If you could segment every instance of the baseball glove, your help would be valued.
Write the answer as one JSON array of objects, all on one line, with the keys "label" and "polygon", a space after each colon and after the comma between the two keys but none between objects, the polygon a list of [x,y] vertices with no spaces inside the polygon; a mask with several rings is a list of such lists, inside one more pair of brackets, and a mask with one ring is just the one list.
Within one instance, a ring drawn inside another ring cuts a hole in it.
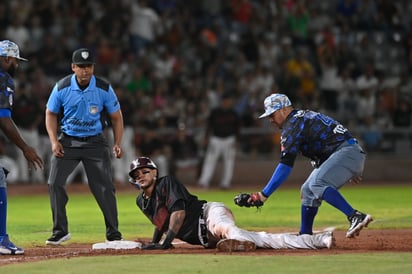
[{"label": "baseball glove", "polygon": [[252,194],[244,193],[239,193],[239,194],[235,196],[234,201],[235,204],[241,207],[253,207],[260,208],[262,205],[263,207],[264,202],[260,200],[258,193],[250,193]]}]

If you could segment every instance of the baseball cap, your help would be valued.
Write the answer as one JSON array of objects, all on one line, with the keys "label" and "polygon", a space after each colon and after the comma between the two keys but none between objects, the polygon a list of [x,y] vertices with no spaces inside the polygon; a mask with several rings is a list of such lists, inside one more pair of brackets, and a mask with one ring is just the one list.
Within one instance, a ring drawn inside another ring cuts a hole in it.
[{"label": "baseball cap", "polygon": [[0,56],[5,57],[13,57],[20,60],[27,61],[29,61],[27,59],[20,57],[19,52],[19,48],[16,43],[13,42],[8,40],[2,40],[4,41],[0,41]]},{"label": "baseball cap", "polygon": [[260,114],[259,119],[262,118],[266,117],[270,115],[276,111],[285,107],[290,106],[292,105],[290,100],[289,99],[286,95],[277,93],[275,93],[265,98],[264,103],[265,112],[261,115]]},{"label": "baseball cap", "polygon": [[75,50],[72,55],[72,63],[77,65],[80,64],[86,65],[90,65],[95,63],[93,54],[92,53],[89,49],[85,48],[81,48],[76,50]]}]

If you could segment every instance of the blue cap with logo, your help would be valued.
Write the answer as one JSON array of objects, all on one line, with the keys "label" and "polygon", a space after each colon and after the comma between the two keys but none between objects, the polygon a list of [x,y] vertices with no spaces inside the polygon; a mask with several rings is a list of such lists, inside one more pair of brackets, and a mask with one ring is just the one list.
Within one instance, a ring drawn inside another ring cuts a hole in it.
[{"label": "blue cap with logo", "polygon": [[266,117],[270,115],[276,111],[285,107],[292,106],[291,102],[287,96],[283,94],[275,93],[265,98],[264,103],[264,107],[265,111],[261,116],[260,114],[259,119],[262,118]]},{"label": "blue cap with logo", "polygon": [[0,56],[5,57],[13,57],[20,60],[27,61],[29,61],[27,59],[20,57],[19,52],[19,48],[16,43],[13,42],[9,40],[2,40],[4,41],[0,41]]}]

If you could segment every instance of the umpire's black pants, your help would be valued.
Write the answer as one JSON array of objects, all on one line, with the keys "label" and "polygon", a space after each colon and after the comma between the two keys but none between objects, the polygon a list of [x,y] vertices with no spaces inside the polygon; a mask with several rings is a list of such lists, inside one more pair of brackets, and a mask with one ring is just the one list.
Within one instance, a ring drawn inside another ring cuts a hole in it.
[{"label": "umpire's black pants", "polygon": [[49,194],[52,212],[53,224],[53,235],[64,235],[68,233],[68,222],[66,212],[66,205],[68,201],[67,193],[65,188],[67,178],[73,171],[78,164],[82,161],[87,175],[89,187],[97,202],[104,216],[106,228],[106,240],[121,240],[121,234],[118,229],[118,219],[117,204],[115,194],[115,189],[112,179],[112,169],[110,155],[107,142],[102,134],[96,136],[85,138],[78,138],[62,135],[59,140],[63,146],[64,150],[64,158],[58,158],[52,155],[50,175],[48,181],[49,189]]}]

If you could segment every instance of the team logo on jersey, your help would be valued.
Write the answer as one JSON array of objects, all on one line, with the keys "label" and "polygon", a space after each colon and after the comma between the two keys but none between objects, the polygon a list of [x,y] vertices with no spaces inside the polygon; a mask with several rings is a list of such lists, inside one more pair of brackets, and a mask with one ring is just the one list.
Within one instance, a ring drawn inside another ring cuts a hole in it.
[{"label": "team logo on jersey", "polygon": [[9,87],[7,87],[7,91],[8,95],[9,105],[11,106],[13,105],[13,101],[14,95],[13,97],[14,91],[15,90],[13,90]]},{"label": "team logo on jersey", "polygon": [[86,60],[86,58],[87,60],[89,56],[89,52],[88,51],[85,51],[81,52],[81,54],[82,58]]},{"label": "team logo on jersey", "polygon": [[[280,146],[281,144],[280,148],[281,152],[283,152],[285,148],[284,149],[284,144],[286,141],[286,137],[282,137],[281,135],[280,142]],[[283,153],[282,154],[283,156]]]},{"label": "team logo on jersey", "polygon": [[98,107],[96,106],[91,106],[89,110],[89,111],[91,114],[95,114],[98,113]]}]

